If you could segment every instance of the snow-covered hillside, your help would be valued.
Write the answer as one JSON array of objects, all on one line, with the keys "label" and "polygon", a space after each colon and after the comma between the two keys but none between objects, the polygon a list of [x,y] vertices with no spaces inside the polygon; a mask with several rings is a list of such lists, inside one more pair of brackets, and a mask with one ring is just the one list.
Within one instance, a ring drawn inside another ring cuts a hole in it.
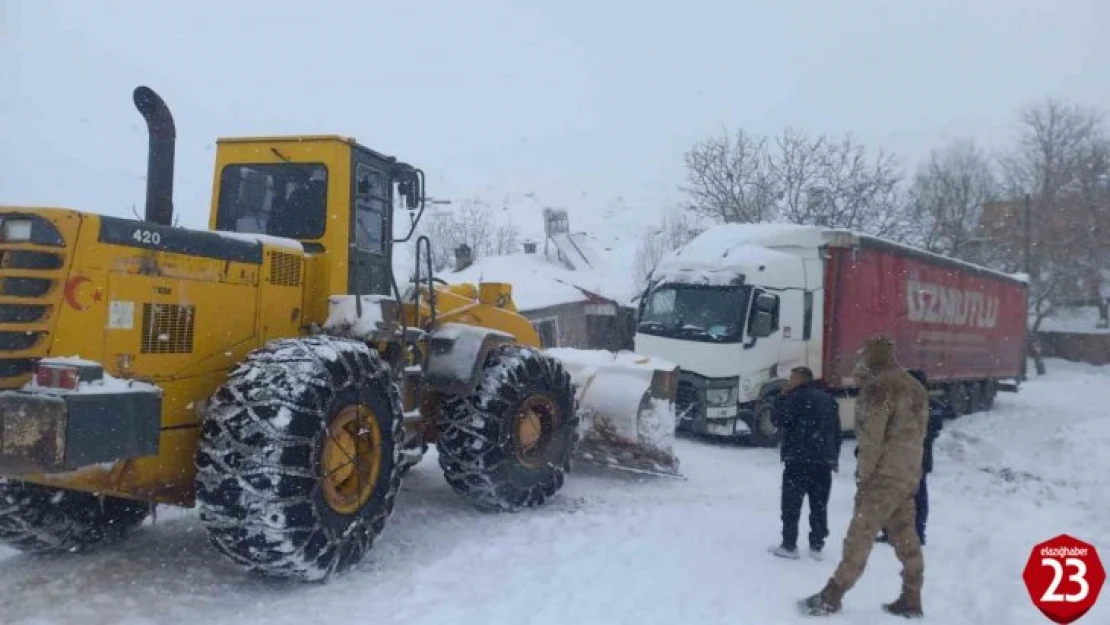
[{"label": "snow-covered hillside", "polygon": [[[780,560],[766,551],[779,538],[778,499],[780,468],[775,450],[748,449],[682,440],[677,448],[688,481],[644,478],[578,467],[561,494],[546,508],[512,515],[489,515],[473,511],[444,485],[431,456],[408,476],[386,532],[361,568],[324,586],[272,584],[239,574],[215,556],[192,512],[166,511],[115,550],[81,557],[35,558],[0,549],[0,621],[6,625],[266,624],[347,623],[476,625],[498,623],[558,624],[784,624],[812,622],[794,612],[794,600],[819,589],[834,568],[851,510],[854,442],[846,441],[832,493],[830,556],[825,562]],[[1103,548],[1104,560],[1110,552],[1110,370],[1050,360],[1048,377],[1031,381],[1020,394],[1000,394],[996,411],[949,422],[937,444],[936,469],[930,481],[932,511],[926,555],[926,623],[1039,625],[1047,621],[1031,604],[1020,577],[1032,545],[1065,531]],[[899,591],[898,565],[890,548],[878,544],[862,580],[845,599],[845,612],[828,622],[860,624],[900,622],[878,610]],[[1110,623],[1110,600],[1104,597],[1080,623]]]}]

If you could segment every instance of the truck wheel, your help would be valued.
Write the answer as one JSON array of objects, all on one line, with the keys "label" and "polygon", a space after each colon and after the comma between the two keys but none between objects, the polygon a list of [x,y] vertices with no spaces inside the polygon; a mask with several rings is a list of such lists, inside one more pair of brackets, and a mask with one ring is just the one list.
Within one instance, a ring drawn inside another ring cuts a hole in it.
[{"label": "truck wheel", "polygon": [[961,417],[967,415],[970,411],[969,398],[966,386],[962,383],[956,383],[948,386],[948,396],[949,404],[957,417]]},{"label": "truck wheel", "polygon": [[440,466],[449,485],[480,509],[490,511],[510,511],[541,505],[563,487],[577,440],[576,399],[570,376],[560,362],[529,348],[516,345],[499,345],[488,352],[477,390],[469,396],[444,397],[441,418],[437,426],[437,446]]},{"label": "truck wheel", "polygon": [[400,394],[387,365],[363,342],[324,336],[275,341],[250,354],[212,398],[207,410],[197,454],[197,499],[201,519],[215,548],[242,568],[267,576],[316,581],[346,570],[362,560],[390,516],[400,484],[400,442],[404,438]]},{"label": "truck wheel", "polygon": [[986,410],[984,398],[984,387],[982,382],[972,382],[967,384],[969,413],[977,413]]},{"label": "truck wheel", "polygon": [[997,387],[995,381],[991,380],[983,382],[983,408],[985,412],[993,409],[997,393]]},{"label": "truck wheel", "polygon": [[82,552],[120,539],[143,522],[150,512],[150,506],[144,502],[45,487],[10,479],[0,478],[0,542],[12,548],[29,553]]},{"label": "truck wheel", "polygon": [[768,396],[758,402],[754,410],[754,414],[749,425],[751,430],[750,441],[752,445],[760,447],[774,447],[779,444],[780,432],[778,428],[774,423],[774,404]]}]

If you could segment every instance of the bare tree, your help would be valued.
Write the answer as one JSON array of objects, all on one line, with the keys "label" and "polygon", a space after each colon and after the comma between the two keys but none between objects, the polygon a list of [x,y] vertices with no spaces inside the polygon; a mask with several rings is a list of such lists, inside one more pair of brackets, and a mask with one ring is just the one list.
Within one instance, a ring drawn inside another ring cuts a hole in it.
[{"label": "bare tree", "polygon": [[873,159],[869,159],[863,146],[850,135],[835,143],[827,142],[821,153],[820,167],[815,180],[806,195],[807,208],[804,218],[789,219],[796,223],[855,230],[893,239],[903,239],[905,222],[900,213],[899,188],[902,178],[895,156],[880,150]]},{"label": "bare tree", "polygon": [[709,218],[726,223],[746,223],[763,221],[773,217],[775,192],[767,155],[767,140],[740,129],[733,138],[725,128],[721,136],[708,139],[697,144],[685,154],[687,184],[682,189],[690,198],[690,209]]},{"label": "bare tree", "polygon": [[704,230],[699,220],[689,213],[678,208],[667,211],[658,227],[646,232],[637,249],[634,264],[635,279],[638,286],[646,286],[647,278],[666,254],[686,244]]},{"label": "bare tree", "polygon": [[770,167],[778,195],[780,216],[794,223],[811,223],[816,217],[814,211],[819,205],[813,201],[813,192],[819,185],[827,163],[828,142],[824,135],[815,138],[811,138],[798,130],[788,127],[775,139],[777,154],[770,157]]},{"label": "bare tree", "polygon": [[[1044,374],[1045,367],[1037,341],[1037,333],[1045,317],[1051,314],[1061,301],[1081,295],[1084,283],[1100,272],[1110,257],[1103,224],[1106,217],[1102,180],[1106,178],[1107,149],[1101,114],[1093,110],[1049,99],[1026,107],[1019,115],[1019,134],[1015,148],[1001,159],[1007,187],[1013,196],[1028,195],[1031,199],[1026,232],[1029,239],[1023,244],[1020,264],[1030,276],[1031,350],[1038,374]],[[1011,258],[1009,264],[1018,265],[1017,258]]]},{"label": "bare tree", "polygon": [[990,160],[972,141],[964,139],[953,142],[940,151],[933,151],[927,161],[919,167],[907,193],[907,214],[913,229],[911,241],[929,251],[974,262],[989,262],[990,247],[983,245],[979,232],[983,206],[997,197],[998,185]]},{"label": "bare tree", "polygon": [[499,223],[487,204],[481,199],[469,199],[461,202],[457,209],[426,213],[419,228],[420,233],[429,236],[433,270],[439,272],[453,269],[456,249],[465,244],[470,248],[473,261],[483,257],[511,254],[518,250],[520,235],[519,230],[511,220]]},{"label": "bare tree", "polygon": [[738,130],[734,139],[727,134],[699,143],[686,154],[687,184],[683,189],[690,198],[690,209],[715,221],[748,223],[780,219],[791,223],[852,229],[899,240],[905,237],[905,221],[901,215],[900,186],[902,177],[896,159],[881,150],[871,159],[863,147],[850,135],[835,141],[823,135],[812,137],[789,126],[771,143],[765,138]]}]

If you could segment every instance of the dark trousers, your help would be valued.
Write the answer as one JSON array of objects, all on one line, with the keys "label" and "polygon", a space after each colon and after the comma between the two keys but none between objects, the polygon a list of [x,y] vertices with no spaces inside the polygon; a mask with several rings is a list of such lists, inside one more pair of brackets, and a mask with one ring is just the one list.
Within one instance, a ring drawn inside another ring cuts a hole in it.
[{"label": "dark trousers", "polygon": [[923,472],[918,489],[915,495],[915,502],[916,514],[915,525],[919,540],[923,545],[925,542],[925,530],[928,513],[927,473]]},{"label": "dark trousers", "polygon": [[[925,532],[928,513],[928,504],[927,473],[923,472],[918,489],[915,494],[915,528],[918,535],[919,541],[923,546],[926,542],[925,537]],[[889,537],[884,529],[880,536],[883,541],[888,541]]]},{"label": "dark trousers", "polygon": [[809,510],[809,546],[814,549],[822,549],[829,533],[827,516],[828,504],[832,480],[832,470],[828,465],[804,463],[789,463],[784,466],[782,491],[781,510],[783,546],[796,548],[803,500],[808,496]]}]

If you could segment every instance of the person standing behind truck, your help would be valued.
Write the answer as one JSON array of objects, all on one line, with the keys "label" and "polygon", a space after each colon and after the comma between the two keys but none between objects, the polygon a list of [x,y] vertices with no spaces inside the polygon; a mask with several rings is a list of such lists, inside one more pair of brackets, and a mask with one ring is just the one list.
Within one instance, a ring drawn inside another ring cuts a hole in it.
[{"label": "person standing behind truck", "polygon": [[804,366],[792,369],[787,392],[780,398],[775,415],[776,425],[782,430],[781,459],[784,465],[781,503],[782,543],[771,550],[776,556],[798,559],[797,542],[802,504],[807,496],[809,501],[809,554],[815,559],[821,559],[825,540],[829,534],[827,512],[833,472],[838,470],[841,441],[839,406],[835,399],[816,385],[812,371]]}]

